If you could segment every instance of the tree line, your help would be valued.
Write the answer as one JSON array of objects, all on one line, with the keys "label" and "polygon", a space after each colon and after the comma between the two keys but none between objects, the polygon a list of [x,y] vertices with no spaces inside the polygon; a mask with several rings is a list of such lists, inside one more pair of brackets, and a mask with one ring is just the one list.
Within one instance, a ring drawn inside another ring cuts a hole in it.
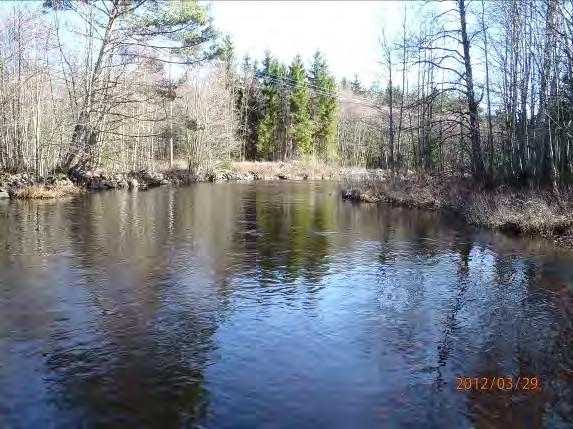
[{"label": "tree line", "polygon": [[379,167],[398,173],[415,172],[468,175],[485,184],[505,183],[552,187],[555,191],[573,181],[572,117],[573,113],[573,4],[558,0],[514,0],[499,2],[455,0],[450,2],[405,4],[401,31],[380,36],[381,82],[365,88],[359,78],[336,80],[323,54],[317,52],[307,63],[298,55],[287,65],[268,52],[260,62],[248,56],[237,62],[231,40],[215,30],[207,6],[188,0],[167,1],[127,0],[92,1],[46,0],[42,3],[11,3],[2,5],[0,24],[0,170],[27,171],[42,176],[56,170],[71,172],[80,169],[107,168],[122,171],[174,167],[206,171],[221,161],[314,159],[328,164]]},{"label": "tree line", "polygon": [[295,56],[290,65],[282,64],[268,51],[259,67],[248,55],[243,59],[240,76],[238,77],[237,106],[239,114],[239,133],[242,144],[242,157],[248,159],[284,160],[306,157],[332,163],[337,162],[337,118],[338,102],[335,77],[331,74],[324,56],[319,51],[313,56],[310,68],[306,70],[301,55]]},{"label": "tree line", "polygon": [[[573,166],[571,133],[573,26],[573,3],[556,0],[492,2],[457,0],[426,12],[426,18],[418,28],[407,28],[405,12],[402,33],[391,42],[384,40],[381,46],[388,80],[389,103],[387,149],[392,169],[411,168],[434,172],[455,171],[468,172],[477,180],[484,182],[541,185],[550,185],[555,190],[573,180]],[[413,89],[408,88],[407,70],[414,70]],[[393,88],[397,79],[404,91],[405,97]],[[401,76],[392,73],[401,68]]]}]

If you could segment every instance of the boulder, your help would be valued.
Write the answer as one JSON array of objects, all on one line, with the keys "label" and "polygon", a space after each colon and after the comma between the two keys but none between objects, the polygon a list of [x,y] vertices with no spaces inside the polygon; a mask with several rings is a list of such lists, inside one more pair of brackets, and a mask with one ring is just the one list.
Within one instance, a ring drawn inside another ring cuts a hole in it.
[{"label": "boulder", "polygon": [[124,189],[129,187],[129,186],[128,182],[124,179],[123,178],[117,182],[117,188],[119,188]]},{"label": "boulder", "polygon": [[88,188],[95,190],[101,190],[106,188],[105,182],[100,180],[92,180],[87,184]]},{"label": "boulder", "polygon": [[226,180],[225,174],[219,171],[217,172],[212,172],[207,174],[206,177],[209,182],[218,182]]},{"label": "boulder", "polygon": [[138,179],[132,178],[128,180],[128,185],[130,189],[137,189],[139,185],[139,184],[137,180]]},{"label": "boulder", "polygon": [[155,173],[147,171],[143,171],[141,174],[141,178],[143,182],[147,184],[149,186],[159,186],[163,184],[164,183],[162,183],[164,179],[163,174],[159,173]]},{"label": "boulder", "polygon": [[0,199],[6,199],[10,197],[7,191],[6,190],[0,189]]}]

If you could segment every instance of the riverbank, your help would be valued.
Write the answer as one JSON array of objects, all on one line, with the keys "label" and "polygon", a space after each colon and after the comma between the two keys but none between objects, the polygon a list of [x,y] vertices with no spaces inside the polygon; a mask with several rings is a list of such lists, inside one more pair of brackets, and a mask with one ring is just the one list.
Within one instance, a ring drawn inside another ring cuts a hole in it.
[{"label": "riverbank", "polygon": [[559,202],[551,192],[528,189],[515,189],[504,186],[491,190],[487,190],[468,179],[448,177],[435,178],[429,177],[423,178],[407,177],[393,178],[373,175],[356,180],[352,179],[347,180],[341,196],[350,200],[373,203],[383,202],[396,205],[436,210],[446,210],[454,212],[470,224],[517,234],[538,235],[548,238],[559,244],[573,247],[573,194],[563,192]]},{"label": "riverbank", "polygon": [[16,174],[0,173],[0,198],[33,199],[48,199],[80,194],[90,191],[98,191],[110,189],[120,189],[143,190],[154,187],[169,185],[183,185],[198,182],[250,181],[303,180],[357,180],[372,174],[365,169],[328,166],[324,164],[292,161],[287,163],[271,162],[238,162],[223,164],[209,171],[198,173],[181,168],[150,171],[146,170],[124,173],[109,172],[102,170],[77,172],[68,176],[64,174],[55,174],[42,178],[35,178],[34,174],[22,173]]}]

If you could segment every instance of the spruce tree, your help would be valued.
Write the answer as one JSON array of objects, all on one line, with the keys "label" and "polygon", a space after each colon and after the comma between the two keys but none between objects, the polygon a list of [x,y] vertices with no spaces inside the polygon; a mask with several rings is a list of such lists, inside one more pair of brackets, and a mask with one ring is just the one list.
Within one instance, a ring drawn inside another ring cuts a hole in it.
[{"label": "spruce tree", "polygon": [[258,157],[268,159],[273,159],[273,156],[276,152],[278,130],[279,108],[280,108],[279,101],[278,87],[276,74],[279,66],[278,62],[267,50],[262,65],[260,83],[262,96],[263,108],[263,114],[257,125],[257,147]]},{"label": "spruce tree", "polygon": [[289,73],[288,80],[291,85],[290,104],[290,119],[289,136],[295,149],[299,154],[304,156],[312,153],[313,124],[310,117],[309,107],[310,97],[308,86],[306,81],[305,70],[301,57],[298,54],[293,60],[289,68]]},{"label": "spruce tree", "polygon": [[311,86],[313,90],[312,105],[312,117],[314,125],[313,141],[317,155],[323,160],[327,162],[332,162],[336,160],[337,152],[336,148],[337,128],[337,113],[336,82],[334,77],[329,73],[327,64],[321,53],[318,50],[314,55],[309,78]]},{"label": "spruce tree", "polygon": [[293,149],[291,140],[289,138],[290,114],[290,94],[288,78],[288,67],[283,64],[279,64],[277,72],[278,98],[278,119],[277,142],[278,143],[283,160],[287,160],[291,158],[293,154]]},{"label": "spruce tree", "polygon": [[245,55],[241,67],[241,80],[238,86],[236,101],[236,107],[238,115],[238,134],[239,138],[242,143],[241,155],[241,159],[255,159],[257,150],[257,125],[262,115],[262,110],[261,96],[256,74],[257,63],[247,55]]},{"label": "spruce tree", "polygon": [[356,76],[355,74],[354,79],[350,84],[350,87],[354,94],[362,94],[364,90],[360,81],[357,75]]}]

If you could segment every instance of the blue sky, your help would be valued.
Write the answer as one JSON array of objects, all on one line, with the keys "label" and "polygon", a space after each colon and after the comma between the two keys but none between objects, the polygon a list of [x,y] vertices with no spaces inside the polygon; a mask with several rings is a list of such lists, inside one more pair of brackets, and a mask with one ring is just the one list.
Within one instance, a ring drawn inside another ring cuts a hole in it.
[{"label": "blue sky", "polygon": [[380,65],[381,55],[379,40],[383,27],[388,37],[400,36],[404,7],[408,8],[408,17],[412,18],[417,15],[418,4],[396,1],[375,2],[371,1],[227,1],[215,0],[209,3],[216,27],[233,38],[239,58],[246,54],[260,59],[267,48],[281,60],[288,63],[298,53],[308,62],[315,51],[319,49],[324,53],[333,71],[338,78],[346,77],[352,79],[355,73],[367,84],[377,81],[384,82],[386,78],[383,69]]}]

